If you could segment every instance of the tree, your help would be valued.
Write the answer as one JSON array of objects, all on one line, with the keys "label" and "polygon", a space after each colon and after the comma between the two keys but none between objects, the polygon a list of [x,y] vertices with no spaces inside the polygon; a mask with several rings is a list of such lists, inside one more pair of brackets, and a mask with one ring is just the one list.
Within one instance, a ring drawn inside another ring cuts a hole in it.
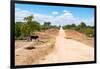
[{"label": "tree", "polygon": [[23,23],[21,27],[21,37],[24,37],[29,36],[30,32],[30,29],[26,23]]},{"label": "tree", "polygon": [[[25,16],[24,21],[27,21],[25,22],[27,27],[26,30],[27,28],[27,32],[28,36],[30,35],[34,35],[32,34],[36,32],[36,31],[40,31],[41,29],[40,23],[36,22],[38,21],[33,21],[31,20],[35,17],[31,15],[26,17]],[[49,23],[48,24],[49,26]]]},{"label": "tree", "polygon": [[86,28],[86,24],[83,22],[81,22],[80,25],[81,28]]},{"label": "tree", "polygon": [[87,29],[86,27],[85,33],[87,36],[92,37],[94,36],[94,29],[89,27]]},{"label": "tree", "polygon": [[44,26],[49,27],[51,23],[49,22],[44,22]]},{"label": "tree", "polygon": [[33,17],[34,18],[31,14],[30,16],[24,17],[24,21],[26,21],[26,24],[25,23],[24,28],[26,25],[27,32],[26,36],[27,35],[31,35],[31,34],[33,31],[32,25],[33,27],[32,22]]},{"label": "tree", "polygon": [[75,29],[76,27],[77,26],[73,23],[74,24],[68,25],[63,26],[64,29]]},{"label": "tree", "polygon": [[24,21],[28,22],[26,23],[31,23],[33,18],[34,18],[31,14],[30,16],[24,17]]},{"label": "tree", "polygon": [[15,36],[16,38],[20,36],[21,34],[21,30],[20,30],[22,22],[16,22],[15,25]]},{"label": "tree", "polygon": [[87,26],[86,25],[84,22],[82,22],[77,26],[77,30],[82,33],[84,33]]},{"label": "tree", "polygon": [[41,29],[41,27],[40,23],[36,22],[38,21],[33,21],[31,27],[32,25],[31,29],[32,27],[33,32],[38,31],[42,30]]},{"label": "tree", "polygon": [[74,23],[70,26],[75,27],[76,27],[76,25]]},{"label": "tree", "polygon": [[46,30],[50,28],[51,23],[49,22],[44,22],[44,23],[42,27],[43,30]]}]

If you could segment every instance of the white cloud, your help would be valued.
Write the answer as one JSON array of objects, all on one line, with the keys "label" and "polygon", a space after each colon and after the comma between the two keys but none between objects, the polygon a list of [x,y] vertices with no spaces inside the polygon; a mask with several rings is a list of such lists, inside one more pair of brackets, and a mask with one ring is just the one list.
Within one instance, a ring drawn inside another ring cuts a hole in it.
[{"label": "white cloud", "polygon": [[64,25],[70,23],[74,23],[75,21],[75,19],[73,15],[71,14],[73,13],[63,13],[63,14],[55,16],[52,16],[40,14],[34,14],[35,20],[36,20],[42,23],[46,21],[50,21],[52,24],[57,25]]},{"label": "white cloud", "polygon": [[54,17],[46,15],[35,13],[34,14],[34,20],[35,20],[43,24],[45,21],[50,22],[52,22],[53,18]]},{"label": "white cloud", "polygon": [[87,25],[91,25],[94,26],[94,17],[89,18],[83,19],[81,20],[84,21]]},{"label": "white cloud", "polygon": [[15,7],[15,11],[20,11],[22,9],[16,8]]},{"label": "white cloud", "polygon": [[68,13],[70,11],[64,10],[63,11],[64,13]]},{"label": "white cloud", "polygon": [[57,15],[59,13],[55,11],[56,12],[52,12],[52,14]]},{"label": "white cloud", "polygon": [[15,8],[15,19],[16,17],[15,21],[22,21],[24,17],[29,16],[27,15],[32,15],[33,13],[29,11],[20,9],[19,8]]},{"label": "white cloud", "polygon": [[[82,21],[84,21],[86,24],[91,25],[91,23],[94,24],[94,18],[87,19],[86,17],[86,19],[82,19],[74,16],[71,12],[65,10],[62,12],[65,12],[56,16],[52,15],[46,15],[38,13],[36,13],[24,10],[16,8],[15,17],[15,21],[23,21],[23,18],[29,15],[33,15],[32,14],[34,15],[34,20],[35,20],[41,23],[42,24],[47,21],[48,22],[50,22],[54,25],[63,25],[75,23],[78,24]],[[51,12],[54,14],[58,14],[58,12]]]}]

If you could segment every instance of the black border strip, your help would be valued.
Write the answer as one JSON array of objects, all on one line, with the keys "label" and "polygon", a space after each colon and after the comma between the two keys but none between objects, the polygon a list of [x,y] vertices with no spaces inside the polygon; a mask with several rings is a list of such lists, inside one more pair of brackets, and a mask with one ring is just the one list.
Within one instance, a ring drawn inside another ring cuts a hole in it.
[{"label": "black border strip", "polygon": [[10,28],[10,33],[11,31],[10,36],[10,46],[11,44],[10,55],[11,55],[10,58],[10,67],[13,68],[15,67],[15,55],[14,57],[15,52],[15,48],[14,44],[15,46],[14,41],[14,24],[15,20],[14,22],[15,18],[15,14],[14,16],[15,10],[14,11],[15,6],[14,3],[15,5],[14,1],[9,2],[11,3],[10,6],[11,7],[10,10],[10,15],[11,13],[10,20],[11,21]]},{"label": "black border strip", "polygon": [[95,5],[88,5],[76,4],[70,4],[62,3],[58,3],[46,2],[42,2],[30,1],[24,1],[12,0],[15,2],[13,3],[22,4],[34,4],[41,5],[45,5],[58,6],[63,6],[67,7],[65,6],[74,7],[78,7],[91,8],[95,8],[97,6]]},{"label": "black border strip", "polygon": [[[11,32],[10,37],[10,42],[11,46],[10,55],[11,53],[10,60],[10,68],[13,68],[11,69],[16,68],[25,68],[38,67],[53,66],[67,65],[71,65],[84,64],[96,63],[97,61],[96,53],[97,55],[96,48],[96,41],[97,43],[96,38],[97,34],[96,33],[96,18],[97,20],[96,15],[96,5],[85,5],[75,4],[71,4],[57,3],[44,2],[40,2],[28,1],[21,1],[11,0],[10,4],[11,2],[10,7],[11,7],[10,10],[10,14],[11,14],[10,18],[11,22],[10,27],[10,34]],[[65,6],[72,7],[77,7],[90,8],[94,8],[94,20],[95,24],[94,25],[95,30],[94,33],[95,31],[94,37],[95,35],[94,42],[94,61],[79,62],[75,62],[65,63],[60,63],[48,64],[44,64],[30,65],[25,65],[15,66],[15,48],[14,44],[15,46],[14,41],[15,43],[14,38],[14,29],[15,15],[15,3],[20,4],[32,4],[43,5],[58,6],[63,6],[67,7]]]}]

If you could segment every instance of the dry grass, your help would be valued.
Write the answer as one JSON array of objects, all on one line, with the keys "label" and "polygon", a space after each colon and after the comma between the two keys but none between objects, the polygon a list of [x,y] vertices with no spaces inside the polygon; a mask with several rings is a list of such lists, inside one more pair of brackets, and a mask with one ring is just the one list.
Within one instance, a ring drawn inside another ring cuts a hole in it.
[{"label": "dry grass", "polygon": [[[15,64],[18,65],[27,65],[34,64],[38,63],[38,59],[42,58],[43,57],[49,53],[49,52],[53,50],[54,44],[54,43],[50,44],[45,44],[43,47],[43,45],[36,47],[28,47],[27,49],[25,48],[18,51],[16,49],[16,52],[15,57],[16,55],[15,60]],[[33,48],[34,48],[34,49],[33,50]]]},{"label": "dry grass", "polygon": [[55,46],[55,39],[56,41],[55,36],[56,36],[58,32],[56,29],[54,33],[54,29],[53,31],[50,30],[52,29],[48,30],[44,32],[37,32],[37,34],[39,37],[39,41],[28,42],[26,41],[19,40],[15,41],[15,49],[16,47],[15,56],[15,64],[18,65],[28,65],[37,64],[39,59],[43,58],[44,56],[48,54],[52,51],[54,46]]},{"label": "dry grass", "polygon": [[69,39],[73,39],[81,42],[90,46],[94,47],[94,38],[87,37],[86,35],[78,32],[74,30],[67,30],[65,31],[66,37],[65,38]]}]

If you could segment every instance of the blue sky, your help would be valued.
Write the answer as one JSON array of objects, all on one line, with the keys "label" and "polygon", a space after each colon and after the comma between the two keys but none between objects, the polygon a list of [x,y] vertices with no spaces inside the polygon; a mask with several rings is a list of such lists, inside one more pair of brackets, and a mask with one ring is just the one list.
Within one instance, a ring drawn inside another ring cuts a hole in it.
[{"label": "blue sky", "polygon": [[34,20],[35,20],[41,23],[42,24],[44,23],[42,22],[49,21],[53,24],[56,25],[62,25],[71,24],[73,23],[78,24],[83,21],[88,25],[94,25],[94,8],[89,8],[75,7],[71,7],[57,6],[52,6],[42,5],[38,5],[30,4],[32,5],[28,4],[15,4],[15,21],[23,21],[23,18],[29,15],[33,15],[34,16]]}]

